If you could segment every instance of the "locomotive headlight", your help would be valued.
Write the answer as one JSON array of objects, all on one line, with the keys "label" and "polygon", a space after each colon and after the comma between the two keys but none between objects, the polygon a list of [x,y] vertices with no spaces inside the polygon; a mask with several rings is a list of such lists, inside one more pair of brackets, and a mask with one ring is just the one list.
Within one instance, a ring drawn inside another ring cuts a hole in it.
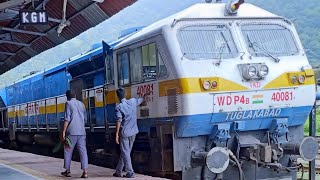
[{"label": "locomotive headlight", "polygon": [[249,81],[256,80],[254,81],[262,80],[269,74],[269,70],[268,66],[263,63],[247,63],[245,64],[239,64],[237,65],[241,75],[244,81]]},{"label": "locomotive headlight", "polygon": [[257,71],[255,67],[253,66],[249,66],[248,71],[249,72],[247,72],[249,77],[251,78],[255,76],[257,73]]},{"label": "locomotive headlight", "polygon": [[295,75],[291,77],[291,83],[294,84],[296,83],[298,78],[297,79],[297,75],[296,77]]},{"label": "locomotive headlight", "polygon": [[210,81],[204,81],[203,83],[203,87],[205,90],[209,90],[211,86],[211,85]]},{"label": "locomotive headlight", "polygon": [[264,65],[261,65],[259,71],[259,75],[260,77],[264,77],[268,74],[269,68],[268,70],[268,66]]},{"label": "locomotive headlight", "polygon": [[300,74],[298,79],[299,83],[301,83],[301,84],[305,82],[305,76],[301,75]]}]

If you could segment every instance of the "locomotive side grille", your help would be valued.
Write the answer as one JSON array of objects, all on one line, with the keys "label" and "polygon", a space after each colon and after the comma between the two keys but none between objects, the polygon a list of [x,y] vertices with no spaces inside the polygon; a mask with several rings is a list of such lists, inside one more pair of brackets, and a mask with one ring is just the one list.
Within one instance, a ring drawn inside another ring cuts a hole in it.
[{"label": "locomotive side grille", "polygon": [[167,90],[167,94],[168,110],[168,114],[173,114],[177,113],[178,109],[177,94],[177,89],[175,88],[173,89],[169,89]]}]

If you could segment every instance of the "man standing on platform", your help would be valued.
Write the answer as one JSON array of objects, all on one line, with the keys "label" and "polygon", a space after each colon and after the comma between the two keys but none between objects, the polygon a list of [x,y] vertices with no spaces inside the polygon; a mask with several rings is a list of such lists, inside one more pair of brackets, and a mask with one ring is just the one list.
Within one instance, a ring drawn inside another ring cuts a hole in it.
[{"label": "man standing on platform", "polygon": [[64,143],[64,168],[67,170],[60,174],[67,177],[71,177],[70,168],[71,161],[74,148],[76,146],[79,152],[80,156],[81,164],[81,168],[83,171],[81,178],[87,178],[88,176],[87,172],[88,166],[88,159],[86,145],[86,138],[85,123],[87,119],[85,106],[82,102],[77,100],[73,91],[66,91],[67,101],[65,104],[65,112],[63,128],[62,135],[62,140]]},{"label": "man standing on platform", "polygon": [[134,143],[136,134],[139,132],[137,124],[137,106],[143,103],[146,95],[145,93],[144,98],[132,98],[128,100],[125,97],[125,93],[124,89],[119,88],[116,92],[118,98],[120,102],[115,108],[116,120],[116,144],[120,144],[120,148],[121,152],[118,164],[116,168],[116,172],[112,175],[116,177],[121,177],[121,173],[125,165],[127,174],[122,177],[134,178],[134,172],[132,166],[130,154]]}]

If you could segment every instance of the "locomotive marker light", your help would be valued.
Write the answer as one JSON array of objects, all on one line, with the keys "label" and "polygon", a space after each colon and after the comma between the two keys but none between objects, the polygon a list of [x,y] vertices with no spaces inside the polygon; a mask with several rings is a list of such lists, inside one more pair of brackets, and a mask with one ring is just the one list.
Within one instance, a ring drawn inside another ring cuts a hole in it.
[{"label": "locomotive marker light", "polygon": [[305,81],[305,76],[301,75],[299,75],[299,79],[298,80],[300,84],[303,84]]},{"label": "locomotive marker light", "polygon": [[217,88],[218,84],[215,80],[214,82],[213,80],[211,88],[213,89]]},{"label": "locomotive marker light", "polygon": [[291,77],[291,81],[293,85],[294,84],[297,82],[297,75],[296,77],[295,75]]},{"label": "locomotive marker light", "polygon": [[205,90],[209,90],[211,86],[211,85],[210,81],[204,81],[203,83],[203,87]]}]

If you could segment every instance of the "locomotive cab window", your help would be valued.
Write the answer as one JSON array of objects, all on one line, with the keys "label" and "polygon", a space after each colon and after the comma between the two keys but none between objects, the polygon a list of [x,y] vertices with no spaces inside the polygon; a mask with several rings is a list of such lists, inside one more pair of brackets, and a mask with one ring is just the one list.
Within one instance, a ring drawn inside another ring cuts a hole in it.
[{"label": "locomotive cab window", "polygon": [[159,73],[159,77],[166,77],[167,75],[167,69],[163,61],[162,57],[158,51],[158,55],[157,53],[158,57],[158,61],[159,67],[158,73],[159,71],[158,75]]},{"label": "locomotive cab window", "polygon": [[295,42],[292,32],[290,30],[283,26],[275,24],[247,24],[243,25],[241,29],[246,43],[250,53],[256,56],[269,56],[266,52],[270,53],[275,56],[289,56],[294,55],[298,53],[298,49]]},{"label": "locomotive cab window", "polygon": [[151,43],[151,44],[143,46],[142,47],[142,56],[143,74],[143,79],[144,81],[148,81],[155,80],[156,78],[157,73],[156,69],[157,65],[156,60],[156,48],[155,43]]},{"label": "locomotive cab window", "polygon": [[167,74],[167,70],[155,43],[149,43],[151,44],[144,45],[140,47],[133,49],[130,52],[130,79],[132,84],[135,84],[143,82],[152,81],[157,79],[157,77],[165,77]]},{"label": "locomotive cab window", "polygon": [[118,75],[119,85],[124,86],[129,84],[129,57],[127,52],[126,52],[119,54],[117,60],[118,58]]},{"label": "locomotive cab window", "polygon": [[109,84],[114,84],[113,73],[114,70],[113,69],[114,66],[113,65],[112,57],[110,55],[106,54],[105,64],[106,68],[105,66],[106,70],[106,83]]},{"label": "locomotive cab window", "polygon": [[179,29],[177,36],[178,40],[180,44],[181,50],[185,57],[191,60],[212,59],[218,59],[223,58],[221,59],[235,58],[238,54],[238,52],[231,33],[228,27],[224,25],[200,24],[198,25],[189,25]]},{"label": "locomotive cab window", "polygon": [[131,83],[135,84],[136,83],[142,82],[143,78],[142,77],[143,70],[142,63],[142,48],[140,47],[135,49],[130,52],[130,63],[131,79]]}]

